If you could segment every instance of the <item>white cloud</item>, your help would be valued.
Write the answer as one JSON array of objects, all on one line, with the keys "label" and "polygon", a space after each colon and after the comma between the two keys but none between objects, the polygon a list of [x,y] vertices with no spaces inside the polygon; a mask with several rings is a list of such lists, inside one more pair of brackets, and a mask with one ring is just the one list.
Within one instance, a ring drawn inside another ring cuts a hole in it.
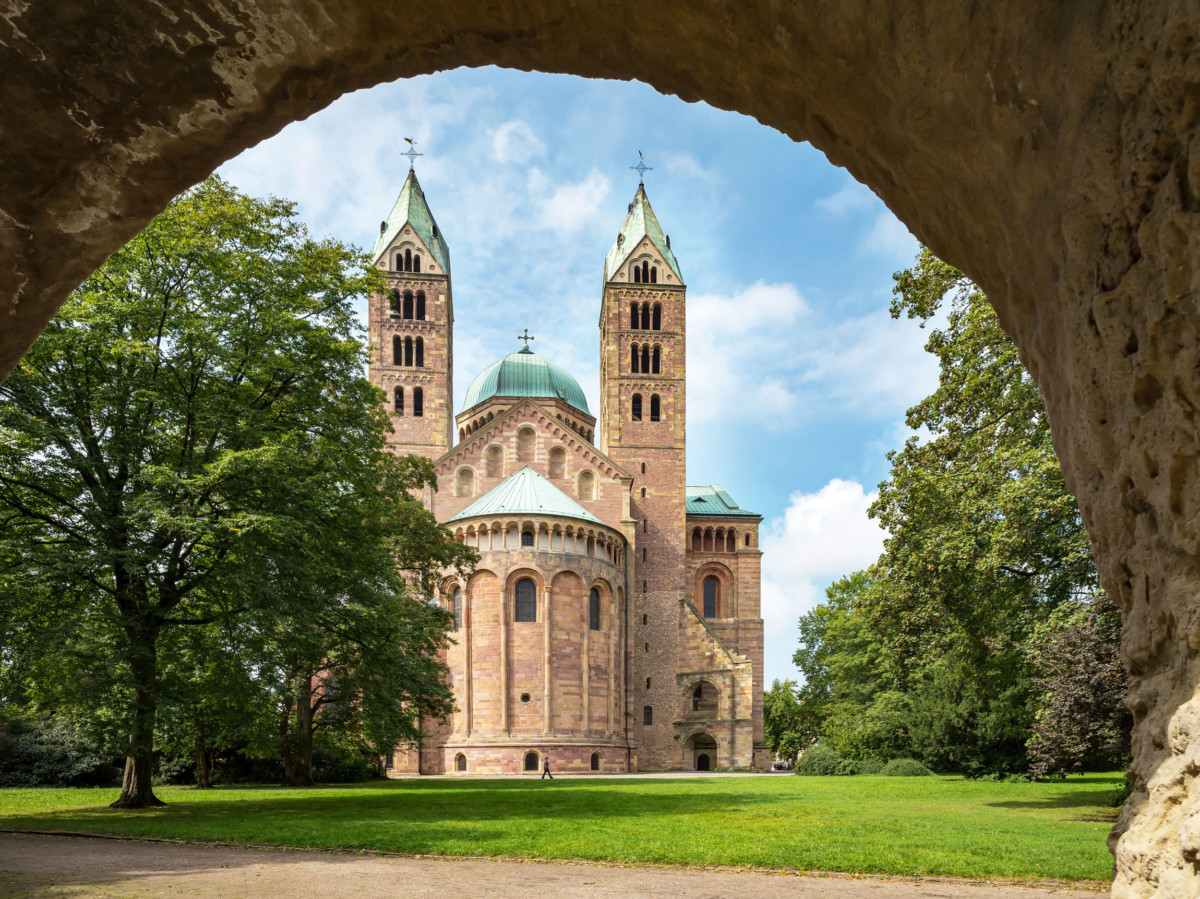
[{"label": "white cloud", "polygon": [[857,249],[860,253],[894,258],[900,262],[910,265],[919,248],[919,242],[908,230],[906,226],[888,210],[884,209],[875,218],[870,226],[860,237]]},{"label": "white cloud", "polygon": [[818,199],[814,204],[818,209],[836,216],[843,216],[850,212],[872,209],[881,203],[868,187],[856,181],[850,181],[832,195]]},{"label": "white cloud", "polygon": [[554,184],[538,167],[530,172],[528,183],[531,203],[536,211],[536,224],[565,237],[600,219],[600,212],[612,188],[610,179],[594,169],[580,181]]},{"label": "white cloud", "polygon": [[545,156],[545,146],[526,122],[518,119],[505,122],[491,132],[495,158],[502,163],[510,163],[524,164],[533,158]]},{"label": "white cloud", "polygon": [[793,493],[783,515],[770,520],[763,529],[760,544],[763,552],[762,605],[765,633],[765,681],[797,676],[790,659],[797,646],[797,618],[824,600],[824,588],[831,582],[873,563],[882,551],[885,533],[866,513],[878,492],[867,493],[859,482],[833,479],[815,493]]}]

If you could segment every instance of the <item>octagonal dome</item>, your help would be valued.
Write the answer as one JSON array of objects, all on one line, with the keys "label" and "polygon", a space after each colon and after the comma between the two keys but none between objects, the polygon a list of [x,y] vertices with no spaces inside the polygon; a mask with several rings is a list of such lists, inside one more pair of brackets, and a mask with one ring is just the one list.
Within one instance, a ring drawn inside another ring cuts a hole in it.
[{"label": "octagonal dome", "polygon": [[471,383],[466,393],[463,406],[464,412],[494,397],[558,398],[584,414],[590,414],[584,393],[577,381],[565,370],[535,353],[526,344],[524,348],[485,368]]}]

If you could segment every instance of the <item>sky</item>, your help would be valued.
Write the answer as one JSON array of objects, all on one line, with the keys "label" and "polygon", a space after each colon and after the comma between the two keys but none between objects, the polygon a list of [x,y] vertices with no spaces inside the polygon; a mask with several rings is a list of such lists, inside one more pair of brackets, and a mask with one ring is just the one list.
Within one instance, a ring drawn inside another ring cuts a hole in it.
[{"label": "sky", "polygon": [[814,149],[738,114],[660,94],[646,85],[486,68],[457,70],[387,84],[349,95],[226,163],[218,172],[249,195],[290,198],[312,234],[370,248],[407,175],[406,136],[417,140],[416,169],[429,204],[450,248],[455,310],[455,409],[476,372],[520,346],[515,337],[529,327],[535,351],[568,369],[583,386],[591,409],[598,410],[598,320],[604,259],[638,186],[638,151],[646,157],[646,192],[681,264],[687,292],[687,483],[723,485],[742,507],[762,514],[765,680],[799,677],[790,660],[798,642],[797,617],[823,600],[826,585],[876,560],[885,535],[866,513],[888,471],[886,454],[906,439],[905,410],[936,387],[937,363],[923,348],[929,333],[913,322],[889,317],[893,273],[912,264],[919,244],[873,193]]}]

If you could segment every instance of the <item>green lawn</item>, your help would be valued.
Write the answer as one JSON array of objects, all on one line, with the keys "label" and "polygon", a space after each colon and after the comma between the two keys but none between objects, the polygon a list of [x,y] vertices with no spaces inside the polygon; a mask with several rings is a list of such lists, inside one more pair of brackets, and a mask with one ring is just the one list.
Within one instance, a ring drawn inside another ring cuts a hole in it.
[{"label": "green lawn", "polygon": [[434,779],[300,789],[272,787],[227,788],[204,792],[180,788],[160,788],[167,809],[123,813],[104,808],[116,791],[93,789],[0,789],[0,827],[101,832],[312,847],[367,848],[418,854],[508,856],[629,862],[770,867],[832,871],[1041,880],[1110,880],[1111,862],[1104,840],[1117,811],[1106,804],[1118,781],[1117,775],[1091,775],[1057,783],[1004,784],[971,782],[961,778],[807,777],[780,775],[768,778],[485,780]]}]

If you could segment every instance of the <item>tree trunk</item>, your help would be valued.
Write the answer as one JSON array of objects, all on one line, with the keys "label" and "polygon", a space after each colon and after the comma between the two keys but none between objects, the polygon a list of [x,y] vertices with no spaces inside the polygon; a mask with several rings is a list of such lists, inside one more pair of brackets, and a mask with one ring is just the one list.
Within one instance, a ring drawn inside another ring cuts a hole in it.
[{"label": "tree trunk", "polygon": [[296,678],[296,736],[298,747],[296,763],[298,778],[295,782],[297,786],[310,786],[314,783],[313,774],[313,731],[314,727],[312,701],[312,678],[306,674]]},{"label": "tree trunk", "polygon": [[208,758],[208,749],[203,728],[197,724],[194,746],[195,760],[196,764],[195,771],[197,789],[211,789],[210,768]]},{"label": "tree trunk", "polygon": [[126,760],[121,796],[109,807],[117,809],[134,809],[164,806],[163,802],[156,797],[152,788],[154,733],[156,709],[157,651],[158,628],[131,624],[126,626],[126,634],[129,641],[129,665],[134,685],[134,705],[129,754]]}]

